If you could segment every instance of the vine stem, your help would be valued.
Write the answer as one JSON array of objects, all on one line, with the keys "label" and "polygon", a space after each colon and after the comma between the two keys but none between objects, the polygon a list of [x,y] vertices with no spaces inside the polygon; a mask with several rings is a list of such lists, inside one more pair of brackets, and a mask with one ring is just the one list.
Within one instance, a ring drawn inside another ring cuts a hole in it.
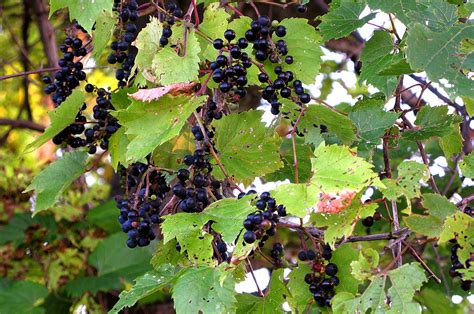
[{"label": "vine stem", "polygon": [[433,278],[439,285],[442,282],[440,278],[434,273],[424,261],[411,246],[410,244],[403,240],[403,244],[407,247],[411,254],[423,267]]},{"label": "vine stem", "polygon": [[[60,67],[52,67],[48,68],[44,68],[21,72],[13,74],[8,75],[0,76],[0,81],[9,79],[17,77],[27,76],[37,74],[49,72],[53,72],[57,71],[61,69]],[[95,67],[84,67],[85,70],[90,69],[107,68],[111,68],[111,66],[97,66]]]},{"label": "vine stem", "polygon": [[397,263],[400,258],[401,260],[402,255],[408,250],[408,246],[405,246],[401,251],[389,264],[381,273],[384,277],[388,271]]},{"label": "vine stem", "polygon": [[204,136],[206,144],[209,148],[211,154],[217,162],[218,166],[223,173],[226,178],[231,182],[232,182],[235,187],[235,188],[239,190],[239,192],[244,192],[238,185],[234,183],[232,179],[228,174],[225,168],[217,154],[212,146],[212,144],[210,140],[207,135],[206,128],[205,130],[204,124],[200,116],[194,111],[193,114],[197,121]]},{"label": "vine stem", "polygon": [[226,7],[230,9],[238,15],[240,16],[244,16],[245,15],[241,12],[236,8],[235,8],[231,5],[227,3],[226,2],[225,7]]},{"label": "vine stem", "polygon": [[255,2],[251,1],[249,3],[250,5],[253,9],[257,15],[259,17],[260,17],[260,13],[258,9],[254,3]]},{"label": "vine stem", "polygon": [[291,132],[292,145],[293,151],[293,163],[295,179],[295,183],[297,184],[299,183],[298,172],[298,162],[296,146],[296,140],[295,136],[297,128],[298,125],[303,115],[307,108],[307,107],[301,109],[300,113],[295,123]]},{"label": "vine stem", "polygon": [[260,296],[263,297],[264,297],[264,294],[259,286],[259,285],[256,279],[253,268],[251,264],[251,263],[248,258],[246,258],[247,264],[249,267],[251,275],[255,283]]}]

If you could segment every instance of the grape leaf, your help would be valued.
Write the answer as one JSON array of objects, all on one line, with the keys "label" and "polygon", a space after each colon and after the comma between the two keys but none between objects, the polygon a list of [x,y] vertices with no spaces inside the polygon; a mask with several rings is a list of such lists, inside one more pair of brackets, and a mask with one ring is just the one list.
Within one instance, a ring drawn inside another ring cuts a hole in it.
[{"label": "grape leaf", "polygon": [[135,67],[137,67],[141,70],[144,71],[148,69],[152,63],[154,57],[158,51],[162,48],[159,43],[162,33],[163,27],[160,21],[156,18],[152,17],[148,23],[139,33],[134,43],[133,44],[138,50],[135,60]]},{"label": "grape leaf", "polygon": [[246,198],[239,199],[227,198],[228,199],[223,199],[213,203],[206,208],[201,215],[205,216],[205,219],[213,221],[212,228],[221,234],[223,240],[228,243],[234,242],[243,227],[242,223],[250,213],[254,212],[257,209],[250,204],[250,200]]},{"label": "grape leaf", "polygon": [[86,221],[97,226],[101,228],[109,233],[113,233],[121,231],[120,225],[116,221],[118,210],[117,205],[116,207],[115,201],[112,200],[101,204],[87,211],[86,217]]},{"label": "grape leaf", "polygon": [[384,100],[380,99],[363,99],[354,105],[349,113],[349,118],[353,121],[357,128],[359,137],[366,143],[374,145],[380,144],[381,138],[384,134],[386,129],[390,128],[398,117],[398,114],[394,112],[386,112],[384,109]]},{"label": "grape leaf", "polygon": [[358,256],[358,250],[353,247],[349,242],[338,247],[333,253],[331,260],[331,262],[336,264],[338,267],[338,271],[337,275],[339,279],[339,284],[335,288],[335,292],[339,293],[343,291],[353,293],[357,293],[359,284],[360,282],[356,279],[351,266],[351,262],[357,260]]},{"label": "grape leaf", "polygon": [[225,265],[221,264],[219,267],[215,268],[204,266],[196,268],[185,268],[177,275],[177,279],[173,288],[172,297],[174,301],[174,305],[177,313],[184,313],[191,314],[200,312],[204,314],[230,313],[235,312],[236,305],[235,292],[234,290],[235,282],[230,272],[225,270]]},{"label": "grape leaf", "polygon": [[437,237],[441,232],[445,220],[447,216],[454,214],[457,210],[456,206],[443,196],[435,194],[424,194],[422,204],[428,211],[428,215],[424,215],[412,214],[412,215],[403,217],[404,221],[409,228],[415,232],[431,237]]},{"label": "grape leaf", "polygon": [[[416,263],[410,263],[393,270],[388,271],[387,275],[379,277],[373,280],[361,296],[356,297],[352,294],[347,292],[343,292],[336,294],[332,301],[333,309],[334,313],[352,313],[357,312],[366,313],[369,309],[373,309],[373,312],[382,313],[419,313],[421,309],[419,304],[413,302],[415,292],[420,289],[423,284],[427,279],[421,267]],[[390,279],[391,286],[386,292],[387,283],[387,279]],[[389,305],[385,302],[390,299]]]},{"label": "grape leaf", "polygon": [[391,54],[394,48],[393,41],[389,33],[382,31],[375,31],[373,36],[366,43],[360,58],[362,65],[361,73],[359,77],[359,82],[363,82],[365,81],[382,91],[387,97],[390,97],[398,82],[398,78],[395,76],[384,76],[377,74],[384,70],[392,64],[398,57]]},{"label": "grape leaf", "polygon": [[427,106],[423,106],[416,116],[415,125],[414,129],[405,131],[402,136],[406,139],[411,140],[425,140],[435,136],[440,137],[450,134],[452,131],[451,125],[459,123],[460,121],[459,117],[448,113],[448,106],[443,106],[433,107]]},{"label": "grape leaf", "polygon": [[406,74],[410,74],[415,72],[410,66],[405,58],[400,59],[399,55],[396,55],[396,57],[392,58],[392,61],[390,65],[389,65],[383,70],[378,73],[381,76],[396,76]]},{"label": "grape leaf", "polygon": [[457,96],[467,96],[472,95],[472,91],[474,87],[474,82],[463,74],[472,70],[467,64],[463,64],[473,55],[461,52],[461,41],[474,37],[474,23],[469,23],[457,24],[441,32],[433,32],[425,26],[420,24],[416,24],[408,30],[407,45],[407,58],[412,68],[421,71],[426,71],[428,78],[433,81],[438,81],[445,78],[451,85],[443,87]]},{"label": "grape leaf", "polygon": [[404,195],[408,200],[414,198],[420,195],[420,186],[419,181],[424,180],[426,181],[429,177],[429,173],[427,168],[424,164],[418,163],[414,161],[403,161],[398,167],[398,178],[394,179],[385,179],[381,182],[388,188],[382,191],[383,195],[391,200],[395,200]]},{"label": "grape leaf", "polygon": [[127,166],[128,164],[126,160],[127,154],[127,148],[130,142],[129,139],[125,133],[126,130],[125,127],[121,127],[110,137],[109,142],[109,152],[111,159],[111,165],[116,172],[119,164],[124,165],[122,166]]},{"label": "grape leaf", "polygon": [[125,132],[129,137],[130,142],[127,147],[127,162],[137,161],[149,154],[154,148],[178,135],[186,120],[197,107],[204,101],[205,97],[199,97],[191,98],[183,96],[174,97],[167,95],[158,100],[150,103],[135,101],[126,109],[117,111],[113,113],[118,119],[120,123],[126,130]]},{"label": "grape leaf", "polygon": [[337,39],[348,35],[358,28],[366,24],[367,22],[375,17],[375,13],[371,13],[360,19],[359,18],[365,7],[365,3],[349,2],[343,2],[339,7],[331,8],[326,14],[321,17],[321,22],[318,27],[323,35],[322,41],[325,42],[331,39]]},{"label": "grape leaf", "polygon": [[474,178],[474,153],[470,153],[469,155],[465,156],[461,162],[460,162],[459,166],[462,173],[464,177]]},{"label": "grape leaf", "polygon": [[187,260],[180,253],[176,248],[177,244],[176,238],[172,240],[167,242],[166,244],[162,241],[159,242],[156,249],[156,252],[154,253],[150,263],[151,263],[154,269],[158,269],[163,265],[168,264],[175,265],[179,265],[186,264]]},{"label": "grape leaf", "polygon": [[274,190],[272,192],[272,196],[276,199],[278,203],[282,203],[286,206],[286,210],[288,214],[302,218],[308,214],[308,209],[316,205],[319,199],[317,191],[314,186],[309,186],[306,184],[293,184],[284,184],[279,186]]},{"label": "grape leaf", "polygon": [[325,126],[329,132],[334,133],[344,145],[350,145],[356,138],[356,132],[354,123],[346,116],[334,110],[323,105],[310,105],[301,118],[298,128],[304,132],[312,129],[316,126],[318,127]]},{"label": "grape leaf", "polygon": [[[379,255],[377,251],[371,248],[365,248],[367,249],[360,250],[359,253],[358,259],[351,262],[350,264],[350,268],[352,272],[353,277],[360,281],[364,281],[373,277],[373,272],[377,267],[379,263]],[[358,291],[356,289],[353,293]],[[341,275],[338,276],[342,277]]]},{"label": "grape leaf", "polygon": [[77,0],[73,1],[67,0],[50,0],[50,12],[49,17],[51,17],[53,13],[60,9],[64,8],[68,8],[70,21],[76,19],[83,28],[87,30],[88,33],[91,33],[93,25],[97,21],[99,16],[104,10],[109,12],[112,10],[113,0]]},{"label": "grape leaf", "polygon": [[5,287],[0,287],[0,313],[11,313],[38,314],[45,313],[45,309],[40,307],[39,307],[44,301],[48,294],[47,288],[43,285],[31,281],[23,280],[19,280],[13,282]]},{"label": "grape leaf", "polygon": [[315,150],[315,158],[312,159],[313,176],[310,184],[314,186],[320,191],[325,193],[338,192],[348,190],[353,190],[358,191],[367,186],[379,182],[377,174],[372,170],[373,165],[367,162],[363,159],[353,155],[348,147],[335,145],[325,146],[322,144]]},{"label": "grape leaf", "polygon": [[158,270],[154,270],[146,273],[142,276],[137,278],[134,285],[131,289],[123,291],[119,294],[119,299],[112,309],[107,313],[112,314],[118,314],[122,309],[126,307],[130,308],[140,300],[157,292],[170,283],[175,274],[175,267],[169,264],[161,266]]},{"label": "grape leaf", "polygon": [[[449,160],[451,157],[460,153],[462,149],[462,137],[460,131],[459,125],[454,124],[450,126],[451,131],[452,132],[444,136],[439,139],[439,144],[444,153],[445,157]],[[473,174],[474,176],[474,171]]]},{"label": "grape leaf", "polygon": [[192,155],[195,149],[195,143],[193,135],[188,128],[183,128],[179,135],[154,149],[152,157],[154,164],[157,164],[164,168],[175,169],[179,168],[182,165],[183,157],[190,154]]},{"label": "grape leaf", "polygon": [[[323,53],[320,47],[321,41],[321,37],[308,22],[306,19],[300,18],[291,18],[282,20],[279,24],[287,28],[287,34],[284,38],[287,44],[288,50],[294,58],[294,62],[290,65],[285,65],[285,70],[289,70],[293,72],[297,78],[306,84],[313,84],[316,76],[319,73],[321,61],[321,57]],[[275,34],[273,36],[275,41],[279,39]]]},{"label": "grape leaf", "polygon": [[290,293],[283,281],[283,269],[279,269],[274,271],[273,271],[268,290],[268,293],[263,297],[256,297],[249,294],[241,294],[237,296],[238,304],[237,313],[253,313],[272,314],[282,312],[282,307],[285,302],[285,296],[290,296]]},{"label": "grape leaf", "polygon": [[256,177],[265,175],[282,167],[283,165],[279,157],[279,153],[280,140],[272,128],[265,128],[265,123],[261,121],[262,111],[253,110],[236,114],[231,114],[224,117],[220,120],[214,121],[215,131],[216,135],[215,140],[216,147],[220,155],[220,159],[229,175],[240,181],[250,181]]},{"label": "grape leaf", "polygon": [[83,174],[86,169],[87,152],[69,152],[64,154],[63,157],[54,162],[41,171],[32,181],[25,191],[26,193],[35,189],[36,195],[36,200],[33,212],[33,216],[53,206],[57,199],[76,178]]},{"label": "grape leaf", "polygon": [[445,222],[442,230],[439,236],[439,243],[445,243],[452,239],[456,239],[461,248],[457,252],[460,261],[465,261],[469,259],[472,252],[474,252],[474,241],[473,243],[474,235],[474,218],[464,213],[458,211],[458,212],[451,216],[447,218]]},{"label": "grape leaf", "polygon": [[[190,31],[187,35],[185,49],[178,55],[175,49],[167,46],[158,51],[152,62],[153,74],[158,82],[163,85],[168,85],[178,83],[184,83],[197,80],[200,60],[199,55],[201,49],[194,31]],[[178,65],[180,69],[176,69]]]},{"label": "grape leaf", "polygon": [[103,10],[97,18],[93,40],[92,42],[94,47],[92,56],[95,60],[99,60],[100,57],[105,48],[106,48],[109,41],[112,37],[116,21],[116,17],[112,13],[110,10]]},{"label": "grape leaf", "polygon": [[61,105],[53,111],[48,112],[50,119],[50,124],[43,134],[42,134],[34,141],[27,146],[25,150],[26,153],[32,152],[44,144],[62,131],[68,126],[75,121],[76,116],[82,106],[83,106],[85,98],[83,93],[76,89],[72,93]]},{"label": "grape leaf", "polygon": [[289,303],[294,310],[299,313],[304,313],[310,303],[311,304],[313,302],[313,298],[306,285],[303,284],[305,275],[314,271],[308,266],[310,265],[303,263],[299,263],[297,268],[293,268],[288,276],[289,280],[287,285],[290,292],[291,296],[288,300]]},{"label": "grape leaf", "polygon": [[316,213],[311,215],[311,222],[313,222],[316,227],[326,227],[324,234],[324,239],[333,249],[337,240],[344,237],[346,238],[352,235],[357,222],[360,218],[362,218],[373,215],[378,205],[373,203],[369,204],[361,204],[360,199],[360,194],[355,197],[350,205],[339,212],[334,214],[324,213]]},{"label": "grape leaf", "polygon": [[[208,37],[213,39],[222,38],[224,31],[228,29],[228,22],[230,15],[224,10],[219,8],[219,3],[211,3],[206,9],[204,13],[203,22],[199,26],[199,31],[206,35]],[[214,61],[220,51],[216,49],[203,38],[202,37],[198,37],[201,47],[206,47],[201,50],[201,59],[205,60]]]},{"label": "grape leaf", "polygon": [[175,238],[181,247],[181,253],[187,252],[189,260],[198,265],[206,264],[211,265],[215,263],[212,259],[213,253],[213,248],[211,242],[213,240],[213,236],[203,231],[202,227],[209,220],[204,215],[202,218],[200,213],[177,213],[179,214],[163,216],[164,220],[162,226],[163,240],[165,244]]}]

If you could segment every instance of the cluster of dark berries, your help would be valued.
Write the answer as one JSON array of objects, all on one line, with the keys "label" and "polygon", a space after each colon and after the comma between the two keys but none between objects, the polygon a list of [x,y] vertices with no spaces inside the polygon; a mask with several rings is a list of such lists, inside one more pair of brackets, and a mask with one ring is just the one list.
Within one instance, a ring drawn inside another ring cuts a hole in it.
[{"label": "cluster of dark berries", "polygon": [[55,136],[54,136],[52,140],[54,144],[59,145],[65,143],[73,148],[77,148],[87,146],[87,141],[79,136],[84,132],[87,121],[86,117],[83,114],[83,110],[87,110],[87,105],[83,103],[83,106],[76,116],[75,120],[72,124],[68,126]]},{"label": "cluster of dark berries", "polygon": [[334,288],[339,284],[339,279],[336,275],[338,271],[338,268],[336,264],[329,262],[332,256],[331,248],[327,245],[324,245],[320,257],[312,250],[301,251],[298,255],[299,259],[303,261],[310,261],[313,272],[306,274],[304,279],[307,284],[309,284],[309,290],[313,295],[316,302],[320,307],[329,306],[331,301],[335,294]]},{"label": "cluster of dark berries", "polygon": [[168,45],[169,41],[169,39],[172,35],[172,31],[171,27],[175,22],[175,18],[179,18],[179,19],[183,17],[183,11],[173,2],[167,2],[165,6],[165,10],[168,15],[164,21],[163,22],[163,28],[162,35],[159,42],[162,47]]},{"label": "cluster of dark berries", "polygon": [[219,259],[219,256],[222,261],[229,261],[231,256],[228,252],[227,244],[223,241],[216,241],[216,246],[217,252],[214,252],[214,258]]},{"label": "cluster of dark berries", "polygon": [[[223,112],[219,110],[217,105],[214,101],[210,101],[207,105],[203,107],[199,107],[197,111],[200,114],[202,110],[205,110],[205,114],[204,112],[203,117],[204,120],[207,124],[211,123],[213,119],[220,120],[223,116]],[[209,138],[213,138],[213,134],[211,132],[212,136],[209,136]]]},{"label": "cluster of dark berries", "polygon": [[83,64],[79,61],[74,61],[74,57],[82,57],[87,55],[87,49],[83,47],[83,43],[81,39],[67,36],[64,42],[59,48],[63,55],[61,59],[58,60],[58,65],[61,69],[54,73],[54,80],[48,76],[43,77],[43,82],[48,85],[44,89],[45,94],[52,94],[52,100],[56,107],[66,100],[67,97],[71,94],[73,89],[80,85],[80,82],[86,80],[86,74],[83,70]]},{"label": "cluster of dark berries", "polygon": [[217,56],[216,60],[209,65],[212,71],[212,78],[214,82],[219,83],[219,87],[220,91],[226,93],[231,92],[241,98],[246,95],[246,91],[244,88],[247,84],[247,68],[251,67],[252,63],[247,53],[242,51],[244,49],[248,47],[248,40],[244,38],[239,38],[235,43],[236,34],[234,30],[229,29],[224,32],[225,41],[219,38],[214,40],[213,47],[221,52],[221,54]]},{"label": "cluster of dark berries", "polygon": [[164,176],[157,170],[144,163],[137,163],[132,165],[127,169],[121,168],[121,175],[125,180],[124,184],[128,193],[122,197],[117,197],[116,202],[117,206],[120,210],[120,214],[118,218],[124,232],[128,234],[127,246],[131,248],[138,246],[142,247],[147,245],[155,238],[155,234],[153,230],[153,225],[161,222],[159,214],[159,208],[166,194],[170,189]]},{"label": "cluster of dark berries", "polygon": [[184,212],[201,212],[212,202],[210,198],[210,192],[217,199],[221,199],[222,195],[218,192],[221,186],[219,181],[213,179],[211,175],[212,167],[208,161],[208,157],[205,151],[201,149],[196,149],[193,155],[186,155],[183,162],[188,166],[192,166],[193,174],[187,169],[182,169],[178,170],[177,177],[179,182],[174,185],[172,189],[174,195],[180,199],[179,208]]},{"label": "cluster of dark berries", "polygon": [[[453,278],[458,277],[462,278],[462,274],[457,270],[461,269],[470,268],[471,264],[472,258],[467,260],[464,264],[460,261],[457,252],[460,247],[460,246],[455,239],[450,241],[454,243],[455,243],[451,248],[451,259],[452,265],[449,271],[450,276]],[[461,280],[461,282],[460,287],[465,291],[470,291],[472,286],[472,281],[470,280]]]},{"label": "cluster of dark berries", "polygon": [[134,49],[131,43],[136,39],[137,27],[135,23],[138,17],[138,5],[136,1],[132,0],[126,4],[119,0],[114,0],[114,10],[119,12],[119,24],[123,27],[118,33],[120,38],[112,42],[111,47],[113,51],[108,57],[108,64],[114,64],[118,63],[122,66],[118,69],[117,69],[115,74],[119,87],[125,87],[127,83],[125,82],[131,77],[131,71],[134,65],[135,57]]},{"label": "cluster of dark berries", "polygon": [[283,254],[283,248],[282,244],[277,242],[277,243],[274,244],[270,252],[270,256],[273,260],[273,263],[275,267],[283,267],[283,262],[282,258]]},{"label": "cluster of dark berries", "polygon": [[[276,225],[279,221],[280,217],[286,216],[286,208],[282,205],[277,205],[275,199],[271,197],[270,192],[263,192],[256,201],[255,204],[257,211],[248,215],[246,220],[244,220],[243,225],[246,231],[243,235],[243,239],[245,242],[250,244],[255,242],[256,240],[260,240],[259,247],[263,247],[268,238],[276,233]],[[238,198],[242,198],[243,196],[256,193],[253,189],[248,192],[239,194]]]}]

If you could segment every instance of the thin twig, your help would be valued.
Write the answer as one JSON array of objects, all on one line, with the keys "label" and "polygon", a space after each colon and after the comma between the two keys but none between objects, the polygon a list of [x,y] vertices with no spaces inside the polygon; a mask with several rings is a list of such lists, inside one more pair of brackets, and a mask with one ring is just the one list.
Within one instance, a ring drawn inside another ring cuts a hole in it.
[{"label": "thin twig", "polygon": [[249,267],[251,275],[256,285],[258,291],[261,297],[264,297],[264,294],[260,288],[256,279],[251,263],[248,258],[246,258],[247,264]]},{"label": "thin twig", "polygon": [[298,161],[296,147],[296,140],[295,136],[297,128],[298,125],[307,107],[301,109],[300,113],[295,123],[291,132],[292,145],[293,153],[293,163],[295,179],[295,183],[299,184],[298,169]]},{"label": "thin twig", "polygon": [[424,261],[411,246],[410,244],[405,241],[402,241],[408,248],[411,254],[423,267],[432,277],[439,285],[441,283],[441,279],[438,277],[436,275],[429,267]]},{"label": "thin twig", "polygon": [[44,132],[45,128],[44,126],[28,120],[20,120],[6,119],[0,118],[0,125],[7,125],[16,128],[28,129],[40,132]]}]

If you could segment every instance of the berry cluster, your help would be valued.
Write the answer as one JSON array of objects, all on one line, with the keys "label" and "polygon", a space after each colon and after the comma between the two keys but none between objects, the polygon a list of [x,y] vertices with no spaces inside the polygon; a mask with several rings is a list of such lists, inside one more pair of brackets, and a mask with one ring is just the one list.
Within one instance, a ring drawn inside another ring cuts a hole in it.
[{"label": "berry cluster", "polygon": [[320,307],[329,306],[331,301],[335,294],[334,289],[339,283],[339,279],[336,275],[338,271],[338,268],[336,264],[329,262],[332,256],[331,248],[327,245],[324,245],[321,253],[321,258],[312,250],[301,251],[298,256],[301,261],[310,261],[313,272],[306,274],[304,279],[307,284],[309,284],[309,290],[313,295],[315,301]]},{"label": "berry cluster", "polygon": [[[216,60],[210,64],[210,67],[213,72],[212,77],[213,81],[219,84],[220,91],[224,93],[232,92],[233,95],[237,95],[241,98],[246,95],[246,91],[244,88],[247,84],[247,68],[251,67],[252,63],[247,53],[241,51],[248,47],[248,41],[244,38],[238,39],[236,43],[232,43],[236,37],[234,30],[229,29],[224,32],[225,41],[219,38],[214,40],[213,47],[221,52],[221,54],[217,56]],[[225,51],[229,55],[223,54]]]},{"label": "berry cluster", "polygon": [[281,243],[278,242],[274,244],[271,251],[270,252],[270,256],[273,260],[273,263],[275,267],[283,267],[283,262],[282,258],[283,254],[283,247]]},{"label": "berry cluster", "polygon": [[214,252],[214,256],[213,257],[219,260],[219,256],[222,261],[229,261],[231,256],[228,252],[227,244],[223,241],[216,241],[216,246],[217,252]]},{"label": "berry cluster", "polygon": [[83,70],[83,64],[79,61],[74,61],[74,57],[82,57],[87,55],[87,49],[83,47],[83,43],[81,39],[68,36],[64,41],[64,42],[59,48],[63,54],[62,58],[58,60],[58,65],[61,69],[54,73],[54,80],[48,76],[43,77],[43,82],[47,85],[43,91],[47,94],[52,94],[52,100],[57,107],[71,94],[73,89],[80,85],[80,82],[86,80],[86,74]]},{"label": "berry cluster", "polygon": [[[255,205],[258,210],[248,215],[246,220],[244,220],[243,225],[247,231],[243,234],[243,239],[245,242],[250,244],[255,242],[256,240],[260,240],[259,247],[263,247],[268,238],[276,233],[276,225],[279,221],[280,217],[286,216],[286,208],[282,205],[277,205],[275,199],[271,197],[270,192],[265,192],[260,195],[260,198],[255,203]],[[257,193],[253,190],[250,190],[247,195]],[[237,197],[242,198],[246,193],[242,193]]]},{"label": "berry cluster", "polygon": [[[210,101],[206,107],[205,106],[206,111],[204,117],[204,119],[206,123],[211,123],[213,119],[220,120],[223,116],[223,112],[219,110],[217,105],[214,101]],[[211,138],[213,137],[213,133],[208,133],[208,137]],[[198,113],[200,113],[202,109],[204,108],[200,107],[198,109]]]},{"label": "berry cluster", "polygon": [[155,168],[143,163],[137,163],[130,166],[127,170],[121,169],[122,178],[126,179],[124,183],[129,194],[116,198],[117,207],[121,210],[118,219],[124,232],[128,234],[127,246],[131,248],[138,246],[142,247],[147,245],[155,238],[155,234],[152,228],[153,225],[161,222],[159,214],[159,208],[166,194],[170,189],[164,176]]},{"label": "berry cluster", "polygon": [[162,35],[159,42],[162,47],[168,45],[169,41],[169,39],[172,35],[172,31],[171,27],[175,22],[175,18],[179,19],[183,17],[183,11],[173,2],[167,2],[165,6],[165,10],[168,15],[164,21],[163,22],[163,28]]},{"label": "berry cluster", "polygon": [[131,43],[136,39],[137,27],[134,22],[138,19],[138,5],[136,1],[132,0],[127,4],[122,3],[120,0],[114,0],[114,10],[119,12],[119,23],[122,27],[118,33],[123,36],[122,37],[112,42],[111,47],[113,51],[108,57],[108,64],[114,64],[118,63],[121,64],[121,68],[117,69],[115,74],[119,87],[125,87],[127,83],[125,82],[131,77],[131,71],[134,65],[135,58],[135,54],[133,53]]},{"label": "berry cluster", "polygon": [[213,179],[211,175],[212,167],[208,159],[207,153],[202,149],[196,149],[193,155],[188,155],[184,157],[184,163],[189,166],[194,170],[191,178],[191,172],[187,169],[182,169],[178,170],[177,177],[179,182],[174,185],[172,189],[174,195],[180,199],[179,208],[184,212],[201,212],[212,202],[209,194],[212,193],[212,196],[217,199],[221,199],[222,195],[218,191],[221,185],[219,181]]}]

